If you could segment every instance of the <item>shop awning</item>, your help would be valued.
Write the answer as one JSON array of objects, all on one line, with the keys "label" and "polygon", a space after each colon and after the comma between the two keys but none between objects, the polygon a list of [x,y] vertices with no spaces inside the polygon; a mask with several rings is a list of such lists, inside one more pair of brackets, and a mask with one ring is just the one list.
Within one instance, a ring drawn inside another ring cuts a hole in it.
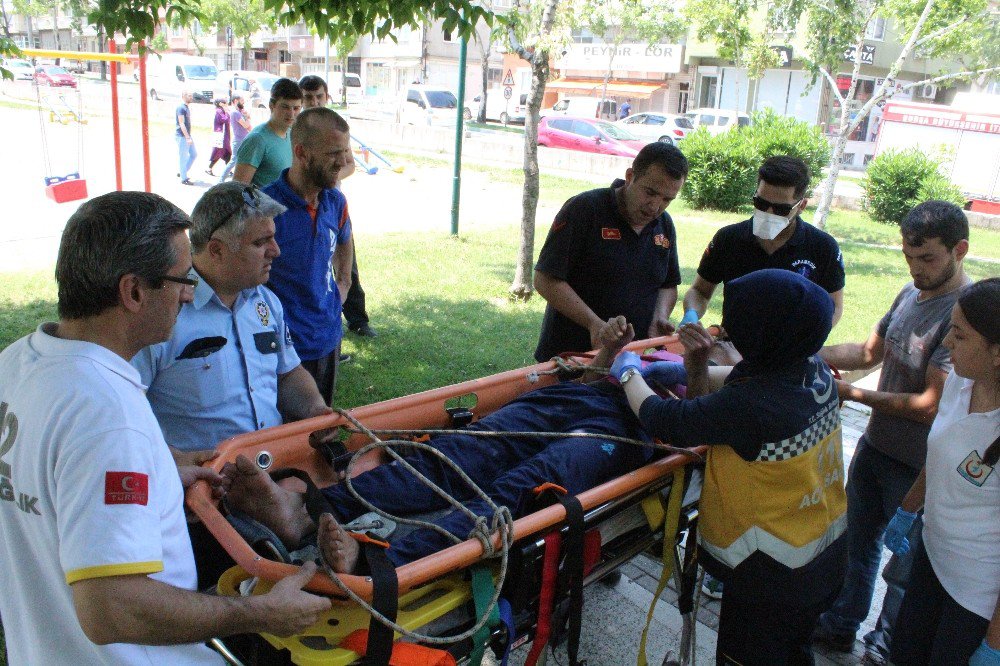
[{"label": "shop awning", "polygon": [[[579,94],[590,96],[599,96],[604,86],[603,81],[594,80],[557,79],[546,84],[546,91],[554,91]],[[628,97],[642,99],[648,98],[655,92],[663,88],[663,84],[657,83],[634,83],[608,82],[607,87],[607,96]]]}]

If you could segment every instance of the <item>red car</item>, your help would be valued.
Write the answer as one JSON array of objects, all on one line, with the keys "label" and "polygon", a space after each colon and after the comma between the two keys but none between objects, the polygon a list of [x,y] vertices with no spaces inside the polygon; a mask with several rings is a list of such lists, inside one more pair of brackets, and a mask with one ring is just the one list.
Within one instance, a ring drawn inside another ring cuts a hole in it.
[{"label": "red car", "polygon": [[541,118],[538,129],[538,145],[556,147],[595,153],[634,157],[648,142],[640,139],[621,127],[602,120],[561,116],[548,116]]},{"label": "red car", "polygon": [[35,68],[35,78],[36,84],[57,87],[69,87],[76,88],[77,84],[76,79],[63,67],[51,65],[43,65]]}]

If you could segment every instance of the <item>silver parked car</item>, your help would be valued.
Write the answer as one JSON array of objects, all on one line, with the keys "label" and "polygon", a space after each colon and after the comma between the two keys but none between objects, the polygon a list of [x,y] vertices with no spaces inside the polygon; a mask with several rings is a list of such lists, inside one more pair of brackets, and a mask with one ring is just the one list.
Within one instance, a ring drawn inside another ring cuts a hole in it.
[{"label": "silver parked car", "polygon": [[670,143],[677,143],[695,128],[690,119],[684,116],[652,112],[641,112],[629,116],[616,122],[630,132],[649,141],[658,141]]}]

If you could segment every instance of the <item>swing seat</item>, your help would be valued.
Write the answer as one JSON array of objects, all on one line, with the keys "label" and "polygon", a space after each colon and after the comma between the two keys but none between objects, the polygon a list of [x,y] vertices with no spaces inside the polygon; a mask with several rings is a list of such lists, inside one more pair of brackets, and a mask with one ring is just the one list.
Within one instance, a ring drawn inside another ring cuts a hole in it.
[{"label": "swing seat", "polygon": [[46,196],[57,203],[61,203],[88,198],[88,194],[86,180],[81,178],[79,173],[72,173],[62,177],[51,176],[45,178],[46,189]]}]

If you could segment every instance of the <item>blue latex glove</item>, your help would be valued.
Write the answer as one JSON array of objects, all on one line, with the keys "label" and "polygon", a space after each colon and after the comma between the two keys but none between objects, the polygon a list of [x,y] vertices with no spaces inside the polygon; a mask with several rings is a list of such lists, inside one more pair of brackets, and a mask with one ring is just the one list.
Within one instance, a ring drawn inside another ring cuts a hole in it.
[{"label": "blue latex glove", "polygon": [[641,374],[645,379],[655,381],[665,386],[687,383],[687,372],[682,362],[668,361],[657,361],[650,364],[640,370]]},{"label": "blue latex glove", "polygon": [[641,367],[641,360],[639,355],[630,351],[622,351],[615,359],[611,367],[610,374],[620,381],[622,375],[627,369],[632,368],[638,371]]},{"label": "blue latex glove", "polygon": [[984,638],[979,647],[969,660],[969,666],[1000,666],[1000,651],[989,646]]},{"label": "blue latex glove", "polygon": [[899,507],[886,528],[884,536],[884,542],[886,547],[896,555],[902,555],[908,552],[910,547],[909,542],[906,536],[910,530],[916,518],[917,513],[910,513]]},{"label": "blue latex glove", "polygon": [[699,315],[695,309],[689,309],[685,311],[684,315],[679,324],[680,325],[695,323],[700,319]]}]

